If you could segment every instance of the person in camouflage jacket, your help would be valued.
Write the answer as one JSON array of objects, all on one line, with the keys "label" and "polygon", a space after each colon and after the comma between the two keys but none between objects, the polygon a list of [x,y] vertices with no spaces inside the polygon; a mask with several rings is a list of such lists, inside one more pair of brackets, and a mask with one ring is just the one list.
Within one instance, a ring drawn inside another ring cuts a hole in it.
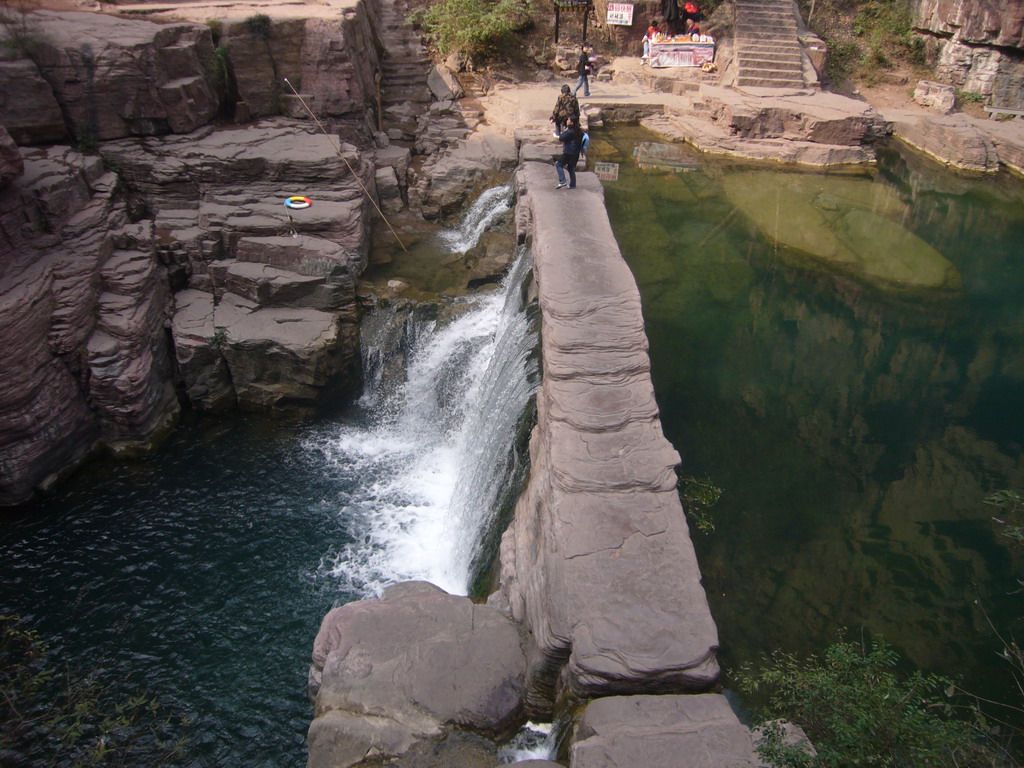
[{"label": "person in camouflage jacket", "polygon": [[568,85],[563,85],[561,89],[561,93],[557,101],[550,120],[555,124],[555,133],[559,134],[563,132],[568,123],[570,118],[574,118],[578,119],[580,115],[580,110],[578,101]]}]

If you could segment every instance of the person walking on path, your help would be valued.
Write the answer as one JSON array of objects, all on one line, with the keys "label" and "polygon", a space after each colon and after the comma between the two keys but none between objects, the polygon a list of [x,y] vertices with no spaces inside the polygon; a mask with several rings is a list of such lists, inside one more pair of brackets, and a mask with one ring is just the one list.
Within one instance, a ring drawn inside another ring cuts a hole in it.
[{"label": "person walking on path", "polygon": [[578,121],[580,114],[580,108],[576,96],[571,93],[571,88],[567,85],[561,86],[561,93],[557,101],[550,119],[554,124],[556,134],[562,133],[566,127],[570,118],[575,117]]},{"label": "person walking on path", "polygon": [[575,168],[581,153],[584,133],[580,127],[579,118],[571,117],[568,122],[568,126],[564,132],[554,135],[563,145],[562,155],[557,159],[555,165],[558,178],[556,189],[562,189],[567,186],[564,170],[568,170],[568,189],[576,189],[576,175]]},{"label": "person walking on path", "polygon": [[591,46],[585,43],[581,45],[580,56],[576,67],[576,71],[578,75],[578,80],[572,92],[574,96],[582,86],[584,90],[584,97],[590,97],[589,75],[592,73],[592,64],[590,56]]}]

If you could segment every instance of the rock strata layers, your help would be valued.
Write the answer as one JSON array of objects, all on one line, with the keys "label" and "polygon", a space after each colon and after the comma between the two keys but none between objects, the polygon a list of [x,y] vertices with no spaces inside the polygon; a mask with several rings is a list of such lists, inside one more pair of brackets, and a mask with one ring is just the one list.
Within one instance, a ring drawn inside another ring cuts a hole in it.
[{"label": "rock strata layers", "polygon": [[22,501],[101,444],[118,451],[148,448],[173,422],[179,409],[173,386],[171,355],[165,328],[169,306],[166,272],[157,257],[152,222],[130,223],[123,187],[99,158],[82,155],[63,146],[23,151],[23,173],[0,190],[0,348],[4,348],[4,364],[0,370],[0,505]]},{"label": "rock strata layers", "polygon": [[[374,169],[350,146],[339,147],[333,140],[298,121],[279,119],[256,126],[219,130],[204,129],[183,137],[134,139],[105,144],[105,154],[156,214],[157,250],[180,284],[190,289],[178,298],[172,331],[179,370],[191,403],[202,410],[218,411],[235,405],[246,410],[311,410],[326,392],[350,387],[358,370],[358,335],[355,284],[367,261],[367,201],[360,185],[372,188]],[[314,202],[309,208],[292,210],[282,204],[291,193],[309,196]]]},{"label": "rock strata layers", "polygon": [[1024,108],[1024,68],[1021,63],[1021,50],[1024,46],[1024,5],[1014,0],[982,0],[978,2],[963,0],[913,0],[911,7],[916,28],[931,35],[938,50],[936,72],[942,80],[952,83],[959,90],[979,93],[991,98],[993,105],[1012,108]]},{"label": "rock strata layers", "polygon": [[[288,76],[323,115],[363,126],[381,50],[374,34],[374,6],[353,2],[320,7],[299,18],[279,19],[261,36],[241,21],[221,25],[228,46],[215,53],[210,26],[176,21],[161,23],[89,13],[26,12],[22,17],[27,44],[3,47],[0,61],[0,136],[0,341],[8,353],[0,377],[0,505],[22,502],[100,445],[116,451],[151,448],[175,421],[180,407],[175,382],[193,407],[214,411],[232,407],[306,413],[353,383],[359,373],[355,282],[367,262],[370,201],[378,169],[354,147],[324,135],[310,122],[284,119],[218,131],[211,123],[225,95],[215,89],[215,59],[232,49],[231,69],[251,99],[250,113],[269,114],[280,107],[281,76]],[[392,172],[391,207],[402,206],[402,185],[392,169],[408,167],[408,150],[382,150],[377,162]],[[70,140],[103,157],[84,155],[63,146],[20,150],[16,147]],[[314,197],[313,207],[289,212],[283,198],[295,194]]]},{"label": "rock strata layers", "polygon": [[[56,117],[62,114],[71,135],[79,141],[99,141],[127,136],[187,132],[205,124],[217,113],[218,99],[207,78],[213,51],[209,30],[190,24],[161,25],[100,14],[38,11],[25,17],[33,38],[31,63],[48,87],[33,86],[33,95],[25,102],[33,108],[24,112],[14,103],[0,113],[0,122],[13,123],[26,132],[31,128],[25,116],[33,112],[45,131],[25,137],[32,143],[60,140]],[[34,78],[27,59],[0,67],[4,86],[17,87],[20,77]],[[59,113],[53,112],[52,101],[59,105]]]}]

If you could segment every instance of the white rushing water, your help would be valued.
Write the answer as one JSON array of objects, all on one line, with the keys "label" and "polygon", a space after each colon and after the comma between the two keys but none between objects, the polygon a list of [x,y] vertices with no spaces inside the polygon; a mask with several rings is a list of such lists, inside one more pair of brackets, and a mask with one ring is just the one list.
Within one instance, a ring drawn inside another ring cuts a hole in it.
[{"label": "white rushing water", "polygon": [[504,764],[528,760],[554,760],[559,732],[552,723],[541,723],[527,722],[511,741],[499,751],[499,760]]},{"label": "white rushing water", "polygon": [[455,253],[464,253],[474,246],[494,220],[511,206],[512,185],[501,185],[485,191],[468,209],[460,226],[440,233],[440,239]]},{"label": "white rushing water", "polygon": [[[471,576],[471,562],[484,531],[492,521],[495,505],[510,469],[510,451],[520,419],[535,386],[537,339],[520,298],[520,287],[530,268],[526,254],[521,252],[500,290],[478,295],[447,311],[454,319],[442,323],[421,308],[400,321],[407,308],[391,306],[374,310],[362,325],[366,390],[361,402],[369,417],[366,426],[342,425],[312,441],[311,448],[323,454],[330,469],[349,479],[339,510],[353,540],[324,559],[322,570],[339,580],[347,592],[363,597],[376,595],[394,581],[425,579],[454,594],[466,594]],[[508,188],[501,195],[488,194],[493,209],[508,210]],[[405,378],[396,385],[394,369],[405,353]],[[405,339],[396,349],[389,342],[397,331]],[[477,229],[479,218],[467,216],[465,225]]]}]

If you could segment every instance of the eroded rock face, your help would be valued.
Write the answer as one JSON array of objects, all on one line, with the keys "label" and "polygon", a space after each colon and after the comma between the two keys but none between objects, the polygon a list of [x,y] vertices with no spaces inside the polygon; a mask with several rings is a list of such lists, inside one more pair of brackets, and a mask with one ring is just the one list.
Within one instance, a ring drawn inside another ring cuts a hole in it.
[{"label": "eroded rock face", "polygon": [[301,103],[288,104],[294,97],[292,86],[318,118],[351,117],[362,119],[363,113],[374,100],[374,73],[379,68],[380,48],[373,33],[372,19],[376,12],[375,4],[360,4],[358,11],[338,12],[336,18],[275,18],[263,28],[258,28],[249,20],[222,20],[219,44],[223,46],[234,73],[239,98],[247,104],[251,117],[260,117],[286,113],[302,118],[308,117]]},{"label": "eroded rock face", "polygon": [[[366,214],[369,205],[359,183],[373,189],[373,168],[348,144],[340,157],[330,139],[296,121],[282,119],[255,126],[216,131],[208,128],[185,137],[151,138],[108,143],[103,150],[154,213],[158,252],[182,287],[192,288],[180,301],[172,328],[179,368],[191,401],[197,408],[217,411],[236,403],[241,408],[309,411],[330,392],[339,392],[354,383],[358,372],[358,335],[355,284],[366,264],[368,249]],[[311,197],[313,204],[307,209],[287,209],[283,199],[296,193]]]},{"label": "eroded rock face", "polygon": [[0,190],[0,346],[4,351],[4,363],[0,370],[0,505],[21,502],[102,443],[115,450],[147,448],[176,419],[178,404],[173,389],[169,350],[164,331],[168,308],[166,280],[156,254],[151,226],[129,223],[121,186],[99,158],[84,156],[64,146],[23,151],[24,173]]},{"label": "eroded rock face", "polygon": [[[22,146],[66,142],[68,137],[67,130],[62,113],[49,84],[43,78],[34,62],[27,58],[15,58],[15,51],[0,52],[0,120],[16,143]],[[1,60],[7,55],[11,60]]]},{"label": "eroded rock face", "polygon": [[0,188],[19,176],[24,172],[24,163],[18,149],[17,145],[3,125],[0,125]]},{"label": "eroded rock face", "polygon": [[341,768],[408,753],[424,742],[439,742],[454,728],[493,738],[507,738],[523,721],[523,676],[525,661],[516,628],[508,619],[489,606],[472,603],[468,598],[452,596],[426,582],[409,582],[390,587],[380,599],[350,603],[328,612],[314,643],[310,690],[316,694],[316,714],[309,731],[309,768]]},{"label": "eroded rock face", "polygon": [[936,70],[938,77],[953,83],[958,89],[989,95],[997,106],[1024,108],[1024,67],[1019,49],[1024,48],[1024,5],[1014,0],[915,0],[912,4],[915,27],[932,34],[940,50]]},{"label": "eroded rock face", "polygon": [[1020,48],[1024,46],[1024,6],[1016,0],[913,0],[915,23],[919,28],[947,36],[956,34],[961,41],[968,43]]},{"label": "eroded rock face", "polygon": [[[717,680],[717,634],[700,581],[700,575],[675,485],[678,455],[662,435],[650,374],[638,289],[619,253],[604,210],[600,181],[590,174],[579,174],[580,186],[570,193],[553,190],[549,166],[527,162],[517,178],[522,195],[516,223],[531,230],[542,318],[543,385],[537,399],[538,422],[531,438],[531,477],[501,544],[501,589],[491,598],[532,632],[528,671],[528,704],[532,712],[550,715],[556,700],[636,693],[676,693],[708,690]],[[577,226],[564,227],[567,205]]]},{"label": "eroded rock face", "polygon": [[77,140],[103,141],[127,136],[188,132],[213,119],[219,101],[206,76],[212,57],[212,42],[208,28],[190,24],[157,25],[151,22],[89,13],[39,11],[30,14],[36,41],[32,50],[33,60],[69,124],[70,131]]}]

